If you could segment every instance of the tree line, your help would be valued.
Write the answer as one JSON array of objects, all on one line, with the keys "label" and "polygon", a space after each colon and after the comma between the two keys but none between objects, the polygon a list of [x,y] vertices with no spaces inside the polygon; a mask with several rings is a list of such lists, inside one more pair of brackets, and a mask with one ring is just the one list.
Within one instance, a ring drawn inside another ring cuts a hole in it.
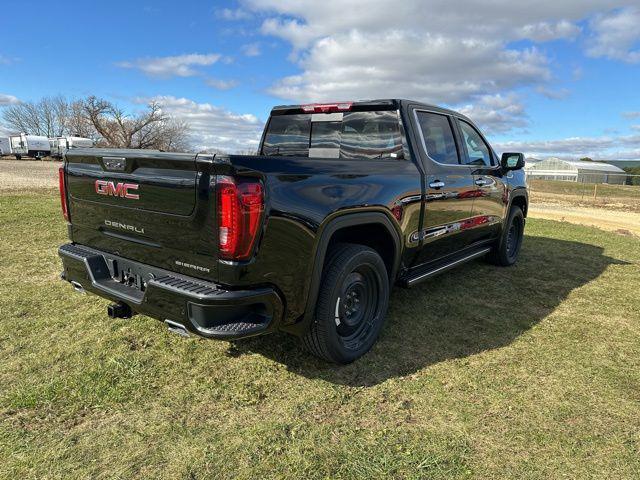
[{"label": "tree line", "polygon": [[633,176],[627,177],[627,184],[640,186],[640,167],[626,167],[622,169],[624,169],[626,173]]},{"label": "tree line", "polygon": [[61,96],[43,98],[34,102],[24,102],[4,107],[2,113],[3,126],[14,132],[51,137],[66,136],[76,136],[94,139],[98,147],[146,149],[155,149],[167,151],[190,151],[189,127],[186,122],[169,116],[162,111],[161,105],[153,101],[149,103],[140,111],[132,113],[126,111],[112,102],[95,96],[71,100]]}]

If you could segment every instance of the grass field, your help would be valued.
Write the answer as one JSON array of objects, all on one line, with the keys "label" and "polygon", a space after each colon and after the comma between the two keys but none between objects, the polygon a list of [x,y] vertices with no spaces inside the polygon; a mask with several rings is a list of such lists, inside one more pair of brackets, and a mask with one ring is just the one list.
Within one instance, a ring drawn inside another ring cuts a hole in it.
[{"label": "grass field", "polygon": [[410,290],[394,290],[385,330],[372,352],[346,368],[327,365],[303,352],[294,340],[281,334],[233,344],[171,336],[159,322],[145,317],[113,321],[105,316],[106,301],[73,293],[71,287],[58,279],[60,266],[56,251],[66,234],[55,193],[0,195],[0,478],[384,478],[569,478],[638,479],[640,470],[640,240],[590,228],[531,218],[519,264],[505,270],[479,262],[467,265]]}]

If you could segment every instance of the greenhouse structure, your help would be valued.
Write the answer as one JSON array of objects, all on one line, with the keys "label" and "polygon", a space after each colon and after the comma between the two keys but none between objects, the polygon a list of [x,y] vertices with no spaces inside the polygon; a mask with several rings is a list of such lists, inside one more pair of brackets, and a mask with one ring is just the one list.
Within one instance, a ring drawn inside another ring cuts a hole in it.
[{"label": "greenhouse structure", "polygon": [[534,179],[555,180],[576,182],[583,183],[594,183],[625,184],[627,176],[625,171],[618,167],[604,162],[563,160],[558,158],[549,158],[544,160],[534,163],[525,166],[525,170],[529,178]]}]

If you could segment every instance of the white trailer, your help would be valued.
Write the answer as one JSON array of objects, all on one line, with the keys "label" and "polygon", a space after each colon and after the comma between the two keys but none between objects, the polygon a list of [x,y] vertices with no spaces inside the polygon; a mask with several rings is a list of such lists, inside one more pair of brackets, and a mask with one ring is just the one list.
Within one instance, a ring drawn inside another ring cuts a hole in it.
[{"label": "white trailer", "polygon": [[0,156],[4,156],[9,155],[12,153],[11,144],[9,137],[0,137]]},{"label": "white trailer", "polygon": [[60,137],[50,138],[49,140],[51,148],[51,156],[55,158],[61,158],[67,149],[80,148],[90,148],[94,147],[95,143],[92,139],[72,136],[68,136],[66,137]]},{"label": "white trailer", "polygon": [[50,154],[51,149],[48,137],[33,135],[21,134],[19,135],[9,136],[12,152],[18,160],[24,156],[39,159]]}]

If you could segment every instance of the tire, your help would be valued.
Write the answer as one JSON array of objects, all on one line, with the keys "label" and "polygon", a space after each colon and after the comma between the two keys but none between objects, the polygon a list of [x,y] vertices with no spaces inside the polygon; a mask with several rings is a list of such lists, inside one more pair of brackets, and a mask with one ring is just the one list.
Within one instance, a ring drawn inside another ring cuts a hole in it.
[{"label": "tire", "polygon": [[21,160],[22,156],[21,158],[21,155],[15,155],[16,160]]},{"label": "tire", "polygon": [[390,288],[388,275],[384,262],[378,253],[369,247],[352,244],[338,244],[329,254],[325,265],[313,322],[309,330],[302,338],[305,347],[313,354],[332,363],[345,364],[352,362],[369,351],[377,339],[383,325],[388,306]]},{"label": "tire", "polygon": [[520,207],[516,206],[512,206],[509,213],[506,224],[501,237],[492,251],[488,256],[489,261],[495,265],[504,266],[513,266],[516,262],[522,245],[525,223],[524,216]]}]

